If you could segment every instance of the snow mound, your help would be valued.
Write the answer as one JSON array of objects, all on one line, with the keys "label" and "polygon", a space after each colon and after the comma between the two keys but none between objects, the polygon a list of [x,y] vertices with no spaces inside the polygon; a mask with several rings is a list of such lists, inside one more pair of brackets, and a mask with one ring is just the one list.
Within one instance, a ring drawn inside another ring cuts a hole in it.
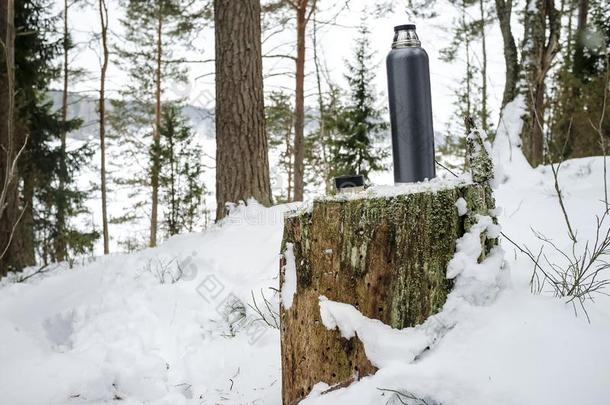
[{"label": "snow mound", "polygon": [[[345,337],[356,336],[363,341],[367,357],[381,369],[374,375],[366,377],[348,387],[321,394],[319,389],[301,403],[308,405],[386,404],[433,405],[443,404],[486,405],[492,403],[501,405],[550,404],[570,405],[581,403],[601,405],[607,403],[610,374],[610,346],[606,343],[610,332],[610,300],[602,295],[588,305],[591,323],[582,315],[575,315],[572,307],[563,300],[544,295],[532,295],[529,291],[532,265],[501,236],[501,248],[507,251],[505,258],[511,271],[498,271],[503,255],[497,249],[480,264],[471,259],[481,250],[477,235],[484,226],[489,236],[499,235],[499,228],[491,224],[489,218],[479,217],[478,224],[458,242],[457,252],[448,270],[448,277],[455,277],[456,285],[442,311],[417,327],[398,330],[363,316],[353,307],[321,298],[320,306],[323,322],[329,329],[338,328]],[[536,252],[541,243],[531,231],[531,227],[551,237],[558,246],[570,246],[549,167],[521,168],[520,176],[507,176],[496,191],[496,199],[503,209],[497,208],[491,215],[498,216],[506,235]],[[560,181],[572,222],[583,240],[594,237],[595,216],[603,205],[603,158],[584,158],[565,162],[560,173]],[[561,259],[550,255],[549,260]]]},{"label": "snow mound", "polygon": [[[0,390],[3,404],[108,404],[119,400],[123,404],[281,404],[281,376],[279,331],[258,320],[257,306],[267,314],[263,298],[268,300],[272,311],[279,310],[278,267],[284,215],[296,205],[265,208],[251,201],[235,207],[228,218],[205,233],[175,236],[159,247],[130,254],[101,257],[72,269],[49,267],[47,272],[34,275],[20,283],[9,277],[0,281]],[[610,364],[610,299],[600,297],[589,305],[590,324],[562,300],[546,295],[533,295],[528,291],[532,265],[501,236],[501,245],[481,263],[474,262],[476,233],[499,234],[487,217],[480,217],[477,225],[459,241],[458,253],[448,272],[457,284],[440,314],[418,327],[399,331],[365,317],[350,306],[321,299],[320,306],[324,324],[364,340],[367,354],[381,370],[349,386],[323,394],[329,387],[321,381],[304,404],[423,404],[468,405],[578,404],[605,405],[609,396]],[[507,236],[537,252],[540,243],[529,229],[540,231],[562,248],[570,246],[548,167],[539,167],[506,177],[495,192],[498,205],[504,208],[493,211]],[[559,177],[572,224],[582,240],[591,239],[595,230],[595,215],[603,205],[603,167],[601,157],[565,161]],[[501,270],[502,248],[511,271]]]},{"label": "snow mound", "polygon": [[23,283],[14,283],[4,280],[0,292],[0,376],[1,403],[10,404],[37,404],[108,403],[121,398],[125,404],[149,404],[252,403],[277,403],[280,396],[278,331],[259,321],[259,315],[252,310],[253,298],[264,308],[262,294],[270,301],[276,312],[279,298],[271,287],[277,289],[278,258],[283,226],[283,214],[290,207],[282,206],[266,209],[251,201],[234,208],[230,216],[206,233],[176,236],[157,248],[126,255],[111,255],[74,269],[58,269],[34,276]]},{"label": "snow mound", "polygon": [[515,99],[508,103],[501,111],[499,123],[491,154],[493,160],[495,172],[495,182],[501,184],[506,182],[510,179],[517,181],[532,181],[537,180],[531,166],[523,154],[520,134],[524,123],[522,118],[525,113],[525,99],[523,95],[518,95]]}]

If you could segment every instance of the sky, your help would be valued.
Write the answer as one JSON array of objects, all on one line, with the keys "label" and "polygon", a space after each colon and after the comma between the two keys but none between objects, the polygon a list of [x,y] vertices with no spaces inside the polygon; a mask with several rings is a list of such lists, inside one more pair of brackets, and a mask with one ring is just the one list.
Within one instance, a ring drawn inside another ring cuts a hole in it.
[{"label": "sky", "polygon": [[[385,65],[385,57],[390,50],[394,25],[415,22],[422,46],[429,53],[432,88],[432,97],[436,131],[445,131],[449,122],[457,119],[453,116],[455,99],[454,92],[464,74],[464,60],[460,55],[455,63],[447,63],[440,60],[438,52],[452,41],[452,23],[459,16],[457,9],[445,0],[438,0],[435,7],[437,17],[425,19],[408,14],[402,7],[395,6],[393,11],[381,17],[376,17],[371,0],[354,0],[335,2],[319,0],[320,10],[316,15],[319,22],[318,41],[322,62],[328,69],[331,80],[346,90],[346,60],[350,59],[361,19],[365,16],[371,35],[370,39],[372,49],[375,53],[373,66],[369,67],[374,70],[374,85],[378,94],[378,105],[384,107],[387,103],[387,89]],[[95,32],[99,32],[98,14],[95,6],[73,7],[69,11],[69,22],[78,46],[70,59],[73,66],[82,68],[89,72],[88,77],[70,85],[72,90],[95,95],[98,87],[99,67],[99,41],[91,39]],[[168,94],[187,99],[194,106],[214,108],[214,67],[213,63],[190,63],[187,83],[171,84]],[[487,26],[489,104],[491,108],[491,123],[496,123],[504,82],[504,67],[500,33],[496,24]],[[283,73],[294,72],[294,64],[290,59],[265,58],[264,62],[265,84],[266,92],[280,89],[294,91],[294,78]],[[295,32],[290,28],[263,41],[263,54],[294,54]],[[183,53],[188,59],[197,60],[214,59],[214,32],[209,26],[199,33],[193,44],[197,50]],[[308,38],[306,70],[306,105],[315,105],[316,88],[311,38]],[[127,80],[125,72],[120,69],[116,62],[116,55],[111,55],[107,86],[111,97],[118,95],[118,91]],[[111,43],[116,43],[122,32],[120,20],[123,13],[116,0],[109,0],[109,11]],[[473,51],[475,64],[480,62],[480,45],[475,42]],[[337,15],[333,24],[323,24]],[[55,12],[62,11],[58,3]]]}]

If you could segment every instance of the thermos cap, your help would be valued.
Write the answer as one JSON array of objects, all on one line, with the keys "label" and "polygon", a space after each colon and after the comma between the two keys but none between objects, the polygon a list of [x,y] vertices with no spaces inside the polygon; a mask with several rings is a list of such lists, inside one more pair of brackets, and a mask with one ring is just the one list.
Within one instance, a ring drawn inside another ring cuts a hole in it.
[{"label": "thermos cap", "polygon": [[364,179],[362,175],[343,175],[345,176],[334,177],[336,189],[340,190],[345,188],[360,187],[364,187]]},{"label": "thermos cap", "polygon": [[392,48],[415,47],[420,47],[421,43],[417,35],[415,28],[415,24],[406,24],[402,25],[394,26],[394,36],[392,46]]},{"label": "thermos cap", "polygon": [[416,29],[416,25],[414,24],[402,24],[404,25],[399,25],[394,27],[394,30],[395,32],[405,30],[414,30]]}]

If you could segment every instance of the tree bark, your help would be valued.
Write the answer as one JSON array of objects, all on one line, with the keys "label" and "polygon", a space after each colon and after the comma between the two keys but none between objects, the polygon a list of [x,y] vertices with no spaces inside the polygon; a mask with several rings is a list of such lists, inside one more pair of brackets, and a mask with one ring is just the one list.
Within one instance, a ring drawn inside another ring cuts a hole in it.
[{"label": "tree bark", "polygon": [[484,131],[488,131],[488,102],[487,79],[487,55],[486,36],[485,32],[486,22],[484,6],[484,0],[479,0],[481,24],[481,42],[482,58],[481,79],[482,83],[481,92],[481,126]]},{"label": "tree bark", "polygon": [[16,160],[20,145],[17,145],[15,126],[16,115],[15,110],[15,53],[14,0],[0,1],[0,38],[1,42],[0,67],[0,192],[0,277],[5,275],[8,271],[20,268],[22,264],[17,257],[14,241],[19,214],[19,190],[17,178],[18,176]]},{"label": "tree bark", "polygon": [[163,45],[162,41],[163,19],[163,14],[161,6],[159,4],[157,25],[156,56],[155,87],[155,126],[153,136],[152,156],[151,179],[152,194],[151,199],[151,217],[150,236],[149,247],[155,247],[157,243],[158,209],[159,176],[160,174],[160,142],[161,120],[161,99],[162,59]]},{"label": "tree bark", "polygon": [[316,80],[318,95],[319,123],[319,135],[321,147],[325,189],[327,194],[332,191],[332,182],[330,176],[330,169],[328,148],[330,144],[330,140],[328,137],[328,132],[325,123],[326,115],[324,102],[324,98],[322,90],[322,79],[318,48],[317,33],[316,10],[314,10],[313,33],[312,38],[313,44],[313,52],[316,76]]},{"label": "tree bark", "polygon": [[512,4],[512,0],[495,0],[496,6],[496,10],[503,40],[503,49],[505,64],[505,82],[502,101],[502,108],[516,97],[517,93],[517,85],[519,77],[519,73],[518,54],[511,26]]},{"label": "tree bark", "polygon": [[261,26],[260,15],[261,9],[259,0],[214,0],[215,35],[216,101],[216,195],[217,203],[216,220],[225,217],[225,207],[227,202],[238,202],[252,197],[267,206],[272,203],[270,183],[267,141],[265,126],[261,47]]},{"label": "tree bark", "polygon": [[[282,363],[282,388],[284,405],[295,404],[309,393],[314,384],[321,381],[331,385],[348,383],[355,379],[374,373],[377,369],[368,361],[359,338],[343,339],[337,330],[329,331],[322,325],[319,308],[319,298],[321,294],[331,300],[351,304],[364,315],[399,329],[420,324],[442,307],[453,283],[446,279],[446,268],[455,251],[456,241],[476,221],[475,213],[487,214],[494,204],[489,187],[475,184],[466,185],[449,187],[437,192],[420,192],[388,198],[364,198],[350,201],[324,200],[314,202],[313,211],[286,218],[282,249],[280,283],[284,285],[287,247],[292,247],[297,276],[297,289],[290,309],[280,306]],[[455,203],[461,196],[467,201],[469,214],[464,216],[458,214]]]},{"label": "tree bark", "polygon": [[178,209],[176,197],[176,179],[175,166],[174,143],[174,135],[173,131],[168,138],[169,146],[169,154],[170,176],[170,207],[169,231],[169,235],[174,235],[178,233],[177,219],[178,217]]},{"label": "tree bark", "polygon": [[[466,59],[466,90],[465,94],[466,108],[466,116],[472,116],[472,104],[471,100],[472,88],[473,72],[472,74],[473,68],[471,62],[470,50],[471,42],[471,37],[469,33],[466,33],[465,36],[464,43]],[[466,14],[467,4],[465,0],[462,0],[462,6],[461,11],[462,27],[467,27],[466,20]]]},{"label": "tree bark", "polygon": [[554,5],[554,0],[528,0],[536,2],[533,9],[527,5],[524,15],[524,38],[522,63],[524,67],[524,80],[520,90],[526,99],[527,112],[521,134],[523,145],[523,151],[530,164],[534,167],[544,162],[544,125],[545,103],[545,80],[554,58],[559,49],[560,16]]},{"label": "tree bark", "polygon": [[68,14],[69,5],[68,0],[64,0],[63,27],[63,39],[62,43],[63,51],[63,62],[62,66],[63,82],[62,107],[61,109],[62,119],[62,126],[60,134],[59,182],[59,193],[57,199],[56,230],[56,234],[54,242],[55,258],[58,262],[66,260],[67,256],[66,223],[66,216],[67,204],[66,189],[67,167],[66,144],[68,113],[69,64],[69,37]]},{"label": "tree bark", "polygon": [[294,201],[302,201],[304,193],[304,87],[305,47],[307,0],[299,0],[297,4],[296,13],[297,47],[295,83],[295,127],[294,150]]},{"label": "tree bark", "polygon": [[[490,183],[493,177],[493,165],[471,117],[466,117],[467,155],[472,182],[466,180],[432,191],[424,189],[390,197],[330,198],[315,201],[310,211],[299,211],[285,217],[280,264],[280,295],[289,293],[285,287],[287,265],[296,270],[296,288],[288,309],[283,298],[280,304],[280,315],[283,405],[296,404],[310,392],[315,383],[324,382],[332,386],[344,386],[377,370],[368,359],[357,336],[348,340],[342,338],[339,331],[326,329],[320,316],[319,303],[320,296],[353,306],[365,316],[399,329],[420,324],[442,308],[454,283],[446,277],[447,264],[454,257],[457,240],[477,222],[479,215],[491,215],[495,205]],[[482,260],[497,243],[496,239],[481,235]],[[461,198],[465,199],[467,211],[461,215],[455,204]]]},{"label": "tree bark", "polygon": [[108,23],[108,12],[106,0],[99,0],[99,7],[101,31],[102,49],[102,62],[100,78],[99,118],[100,154],[100,173],[101,189],[102,211],[103,242],[104,254],[109,254],[109,233],[108,226],[107,203],[106,170],[106,156],[105,131],[106,127],[105,100],[105,94],[106,76],[109,59],[109,52],[107,39]]},{"label": "tree bark", "polygon": [[589,0],[578,0],[578,17],[574,50],[573,63],[573,73],[577,78],[582,79],[585,67],[585,59],[584,50],[585,46],[584,42],[586,33],[589,5]]}]

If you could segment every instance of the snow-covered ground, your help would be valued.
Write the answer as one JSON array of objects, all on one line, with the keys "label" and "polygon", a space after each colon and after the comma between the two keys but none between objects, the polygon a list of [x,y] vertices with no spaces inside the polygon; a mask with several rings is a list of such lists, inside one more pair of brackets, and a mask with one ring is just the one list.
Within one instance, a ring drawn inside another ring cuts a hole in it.
[{"label": "snow-covered ground", "polygon": [[[278,261],[285,206],[263,208],[254,203],[237,209],[225,222],[202,233],[173,237],[157,248],[130,254],[104,256],[72,270],[51,267],[19,284],[11,276],[0,283],[0,404],[101,404],[120,399],[126,404],[281,404],[281,386],[279,332],[257,320],[252,296],[266,313],[262,293],[277,311]],[[610,390],[610,298],[599,296],[587,305],[590,321],[563,300],[546,293],[539,295],[530,294],[531,263],[504,239],[501,244],[508,266],[499,271],[500,250],[493,262],[478,267],[466,257],[452,272],[464,283],[470,280],[477,285],[460,290],[466,302],[453,307],[453,312],[443,311],[450,325],[431,348],[413,361],[412,351],[428,337],[421,329],[397,331],[372,323],[338,303],[321,300],[326,326],[343,328],[346,335],[354,332],[366,340],[367,352],[381,370],[349,387],[318,396],[312,394],[305,404],[401,404],[393,389],[431,404],[554,404],[607,404]],[[504,210],[498,219],[506,235],[536,252],[541,243],[531,229],[544,233],[563,249],[571,246],[556,196],[549,166],[533,170],[507,166],[496,191],[497,204]],[[559,176],[570,218],[580,240],[592,239],[595,232],[595,214],[603,212],[603,158],[586,158],[565,162]],[[401,396],[403,403],[420,404],[425,402]],[[549,251],[552,260],[561,261],[560,254]],[[371,339],[371,327],[379,337]]]}]

